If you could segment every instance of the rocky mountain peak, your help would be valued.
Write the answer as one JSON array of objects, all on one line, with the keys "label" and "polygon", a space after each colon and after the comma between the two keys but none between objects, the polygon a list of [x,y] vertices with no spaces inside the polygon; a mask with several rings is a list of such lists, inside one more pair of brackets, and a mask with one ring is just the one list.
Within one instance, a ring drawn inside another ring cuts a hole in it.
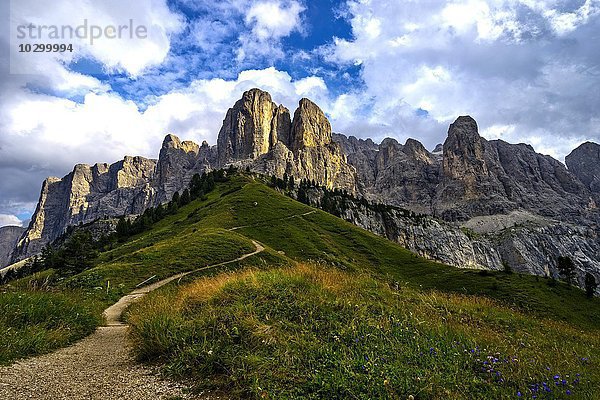
[{"label": "rocky mountain peak", "polygon": [[16,226],[5,226],[0,228],[0,268],[1,268],[10,263],[10,256],[12,252],[18,241],[25,231],[25,228],[20,227]]},{"label": "rocky mountain peak", "polygon": [[414,158],[427,163],[432,163],[431,155],[423,145],[422,143],[414,139],[408,138],[403,148],[403,152],[410,157]]},{"label": "rocky mountain peak", "polygon": [[443,171],[445,175],[457,179],[467,177],[471,180],[488,174],[486,163],[484,161],[485,140],[479,136],[477,123],[471,116],[460,116],[454,123],[450,125],[447,138],[443,146]]},{"label": "rocky mountain peak", "polygon": [[449,132],[449,136],[452,134],[462,134],[474,138],[478,137],[478,127],[477,123],[474,118],[468,115],[464,116],[459,116],[450,126]]},{"label": "rocky mountain peak", "polygon": [[600,145],[592,142],[586,142],[581,145],[571,152],[565,159],[566,164],[569,170],[591,190],[592,192],[600,194]]},{"label": "rocky mountain peak", "polygon": [[314,103],[308,99],[304,98],[300,100],[299,105],[294,114],[292,125],[293,151],[307,147],[315,147],[329,144],[332,140],[332,135],[331,126],[327,118],[321,109]]},{"label": "rocky mountain peak", "polygon": [[168,134],[163,141],[161,152],[164,150],[167,151],[171,149],[181,150],[186,153],[193,153],[197,154],[199,151],[199,146],[195,143],[191,141],[181,141],[176,135],[172,134]]},{"label": "rocky mountain peak", "polygon": [[286,142],[289,137],[289,111],[283,107],[278,107],[272,100],[270,94],[259,89],[252,89],[243,93],[242,98],[235,103],[233,107],[228,110],[218,137],[218,161],[220,165],[224,165],[230,161],[248,159],[254,159],[268,152],[275,143],[281,138]]}]

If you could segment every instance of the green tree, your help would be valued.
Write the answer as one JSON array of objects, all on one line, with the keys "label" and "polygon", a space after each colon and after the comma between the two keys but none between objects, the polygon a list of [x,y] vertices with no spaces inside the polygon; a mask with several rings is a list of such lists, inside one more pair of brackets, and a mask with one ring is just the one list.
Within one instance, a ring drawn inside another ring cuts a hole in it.
[{"label": "green tree", "polygon": [[196,173],[197,174],[194,174],[192,178],[189,186],[190,188],[190,194],[193,199],[195,199],[201,197],[201,193],[203,180],[202,179],[200,175]]},{"label": "green tree", "polygon": [[172,203],[173,203],[178,207],[179,207],[180,201],[180,195],[178,191],[177,191],[173,194],[172,199]]},{"label": "green tree", "polygon": [[92,267],[97,254],[91,233],[88,231],[79,230],[74,233],[65,243],[62,247],[59,253],[60,259],[60,266],[63,271],[70,274],[76,274]]},{"label": "green tree", "polygon": [[47,244],[48,245],[44,246],[41,252],[41,259],[43,264],[46,269],[52,268],[56,268],[57,261],[56,258],[56,251],[51,245]]},{"label": "green tree", "polygon": [[559,256],[558,259],[557,267],[560,275],[563,277],[566,283],[571,284],[574,274],[575,270],[575,266],[572,259],[567,256]]},{"label": "green tree", "polygon": [[130,236],[131,234],[131,221],[123,216],[121,216],[118,221],[116,228],[116,232],[118,240],[123,240]]},{"label": "green tree", "polygon": [[166,214],[166,211],[163,205],[161,204],[160,204],[156,207],[155,211],[155,215],[156,221],[163,219]]},{"label": "green tree", "polygon": [[189,190],[186,188],[183,192],[182,194],[179,202],[181,206],[187,205],[188,204],[191,202],[191,198]]},{"label": "green tree", "polygon": [[586,272],[584,284],[585,288],[586,296],[590,298],[593,298],[596,290],[598,286],[598,284],[595,279],[595,278],[591,273],[587,272]]},{"label": "green tree", "polygon": [[283,189],[287,189],[289,180],[289,177],[287,173],[284,173],[283,177],[282,188]]}]

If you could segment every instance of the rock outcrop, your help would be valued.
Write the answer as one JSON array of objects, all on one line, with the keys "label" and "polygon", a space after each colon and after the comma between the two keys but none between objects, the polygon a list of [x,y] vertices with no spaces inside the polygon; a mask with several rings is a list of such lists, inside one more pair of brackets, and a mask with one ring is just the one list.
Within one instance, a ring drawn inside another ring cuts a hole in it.
[{"label": "rock outcrop", "polygon": [[150,185],[155,173],[156,161],[140,157],[125,157],[123,160],[111,165],[105,164],[97,164],[93,166],[79,164],[74,167],[73,171],[61,179],[53,177],[46,179],[43,184],[38,204],[26,233],[13,254],[13,262],[41,251],[42,247],[62,234],[68,226],[83,224],[102,217],[141,213],[152,204],[157,191]]},{"label": "rock outcrop", "polygon": [[0,268],[4,267],[10,263],[10,257],[13,250],[26,229],[21,227],[15,226],[5,226],[0,228]]},{"label": "rock outcrop", "polygon": [[218,137],[218,166],[224,167],[230,164],[242,166],[249,166],[252,170],[269,175],[282,176],[286,173],[298,179],[310,179],[330,188],[337,187],[356,192],[356,172],[348,163],[345,155],[338,144],[332,141],[331,125],[325,115],[319,107],[308,99],[301,99],[291,122],[289,111],[284,107],[273,103],[269,94],[258,89],[253,89],[244,93],[242,97],[227,113]]},{"label": "rock outcrop", "polygon": [[188,185],[195,173],[201,173],[216,167],[217,163],[217,153],[215,147],[210,147],[207,142],[203,142],[201,146],[191,141],[182,141],[175,135],[170,134],[165,137],[162,145],[151,184],[156,194],[152,202],[155,205],[162,203],[168,202],[176,191],[180,191]]},{"label": "rock outcrop", "polygon": [[448,221],[466,221],[477,216],[506,214],[514,210],[526,210],[539,215],[575,222],[582,222],[597,208],[588,188],[560,162],[550,157],[536,153],[531,146],[523,144],[512,144],[499,140],[488,141],[479,136],[476,121],[467,115],[457,119],[450,127],[441,151],[429,152],[417,141],[409,139],[403,147],[393,139],[386,139],[375,148],[371,144],[346,138],[341,135],[334,136],[349,153],[348,161],[357,168],[362,192],[370,199],[434,215]]},{"label": "rock outcrop", "polygon": [[278,106],[273,102],[269,93],[257,89],[253,89],[244,93],[241,99],[237,101],[233,107],[228,110],[218,137],[217,147],[218,151],[218,164],[224,165],[230,162],[242,160],[253,160],[264,154],[268,153],[278,141],[289,146],[291,123],[289,111],[284,106]]},{"label": "rock outcrop", "polygon": [[593,193],[600,198],[600,145],[592,142],[586,142],[571,152],[565,159],[566,164],[571,172]]}]

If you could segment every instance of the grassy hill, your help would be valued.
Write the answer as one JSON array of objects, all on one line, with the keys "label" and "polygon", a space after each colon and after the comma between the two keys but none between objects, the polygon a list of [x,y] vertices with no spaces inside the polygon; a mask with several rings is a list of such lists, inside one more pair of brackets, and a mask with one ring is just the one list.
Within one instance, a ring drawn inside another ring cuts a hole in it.
[{"label": "grassy hill", "polygon": [[[150,277],[150,282],[178,273],[229,260],[253,251],[252,239],[265,245],[265,251],[236,264],[197,273],[150,296],[133,310],[130,317],[139,358],[162,361],[174,375],[215,383],[212,387],[243,396],[258,397],[286,393],[284,397],[349,398],[353,392],[359,398],[379,398],[414,395],[418,398],[468,398],[464,388],[492,398],[515,397],[517,392],[531,397],[531,385],[536,385],[549,396],[559,393],[592,398],[590,387],[600,382],[594,365],[599,355],[600,300],[587,300],[581,290],[526,275],[461,270],[422,259],[397,245],[324,212],[303,205],[266,186],[257,176],[240,174],[219,185],[203,200],[196,200],[115,248],[100,254],[95,267],[53,285],[49,292],[35,292],[35,296],[79,296],[78,304],[87,305],[89,321],[98,321],[99,310]],[[31,290],[52,272],[47,272],[13,283],[12,298],[1,309],[18,308],[18,296],[30,296]],[[51,349],[53,345],[39,350],[15,351],[4,360]],[[77,335],[55,343],[54,348],[89,332],[92,322]],[[503,361],[500,370],[483,363],[490,357]],[[354,336],[368,338],[361,346],[349,344]],[[9,327],[16,332],[23,332],[23,326],[15,323]],[[551,392],[545,392],[543,383],[554,385]],[[414,339],[400,335],[405,327]],[[0,328],[7,329],[8,322],[0,320]],[[559,385],[555,385],[554,375],[561,375]],[[300,392],[285,392],[294,385]],[[360,388],[372,388],[373,392],[360,392]],[[528,362],[505,362],[514,358]],[[303,353],[314,358],[303,361]],[[331,284],[339,279],[341,287]],[[69,313],[66,305],[60,312]],[[307,345],[316,338],[315,346]]]}]

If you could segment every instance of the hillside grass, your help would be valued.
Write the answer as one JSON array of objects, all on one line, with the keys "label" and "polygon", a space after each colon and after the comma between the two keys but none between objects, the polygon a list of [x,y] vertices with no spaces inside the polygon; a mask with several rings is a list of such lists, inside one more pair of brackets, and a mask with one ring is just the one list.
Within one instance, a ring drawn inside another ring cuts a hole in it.
[{"label": "hillside grass", "polygon": [[392,242],[355,226],[332,215],[297,202],[259,182],[248,182],[241,190],[196,209],[183,224],[225,229],[238,228],[235,232],[254,239],[296,261],[323,261],[347,270],[369,271],[377,273],[381,278],[415,289],[431,289],[470,295],[486,296],[520,308],[533,314],[572,323],[583,328],[596,329],[600,328],[600,299],[587,299],[583,291],[560,282],[553,282],[548,279],[520,274],[510,274],[500,271],[483,271],[455,268],[422,258]]},{"label": "hillside grass", "polygon": [[0,292],[0,365],[9,363],[16,359],[32,355],[42,354],[67,345],[92,333],[102,321],[103,303],[91,299],[79,293],[67,291],[63,293],[21,290],[16,292]]},{"label": "hillside grass", "polygon": [[235,398],[336,399],[406,399],[410,395],[417,399],[517,398],[519,392],[523,398],[557,399],[567,396],[584,399],[595,398],[600,376],[597,361],[600,354],[600,337],[594,332],[583,332],[566,323],[534,318],[487,298],[405,288],[399,290],[365,272],[346,272],[322,265],[299,264],[294,267],[262,270],[249,269],[202,278],[181,288],[152,294],[130,310],[128,319],[135,353],[139,360],[164,363],[166,372],[175,377],[193,379],[198,390],[222,391]]}]

